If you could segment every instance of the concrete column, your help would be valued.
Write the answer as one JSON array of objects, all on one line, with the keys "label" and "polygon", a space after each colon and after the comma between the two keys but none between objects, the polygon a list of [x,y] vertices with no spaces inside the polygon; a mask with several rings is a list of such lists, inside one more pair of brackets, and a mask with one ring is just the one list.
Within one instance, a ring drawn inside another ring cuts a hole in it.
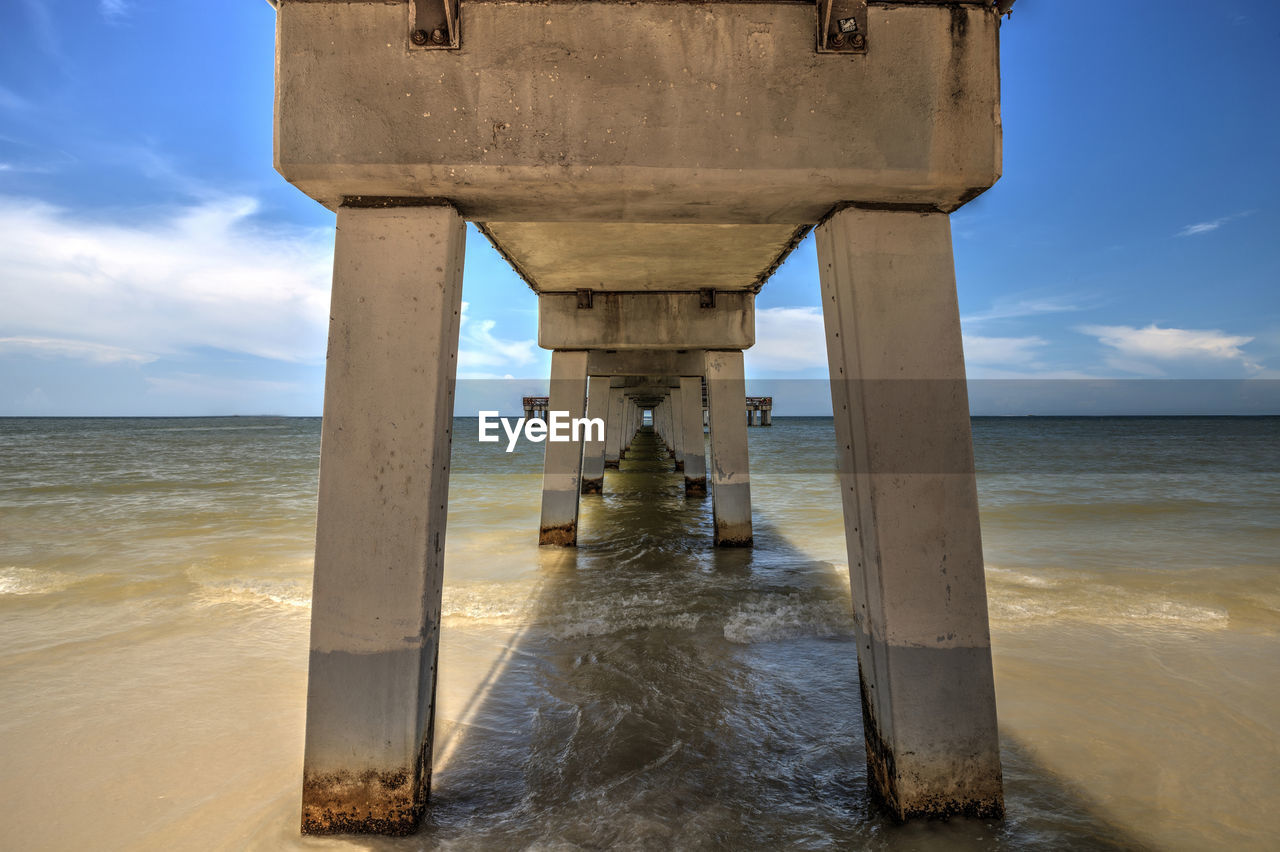
[{"label": "concrete column", "polygon": [[[543,490],[539,545],[576,546],[582,466],[582,445],[580,441],[552,441],[549,433],[545,443]],[[570,419],[583,417],[587,385],[587,351],[554,350],[552,357],[550,397],[547,412],[567,412]]]},{"label": "concrete column", "polygon": [[752,533],[747,429],[742,414],[745,409],[745,387],[742,351],[728,351],[708,351],[705,358],[710,419],[712,458],[711,471],[715,540],[716,546],[748,546],[752,544]]},{"label": "concrete column", "polygon": [[899,819],[957,814],[996,818],[1004,811],[984,576],[967,395],[948,217],[943,214],[845,209],[816,230],[852,594],[855,611],[868,764],[873,790]]},{"label": "concrete column", "polygon": [[338,209],[321,453],[302,801],[302,832],[309,834],[352,833],[408,834],[416,829],[429,793],[453,401],[465,237],[464,222],[450,206]]},{"label": "concrete column", "polygon": [[618,468],[624,441],[623,433],[625,428],[626,406],[627,401],[622,388],[618,387],[610,387],[609,394],[609,407],[608,420],[606,426],[606,446],[604,464],[605,468]]},{"label": "concrete column", "polygon": [[684,453],[683,444],[684,432],[681,419],[682,411],[682,391],[678,387],[672,389],[670,395],[669,417],[668,419],[674,454],[676,471],[684,471]]},{"label": "concrete column", "polygon": [[771,408],[766,408],[761,411],[761,425],[766,427],[771,426]]},{"label": "concrete column", "polygon": [[684,480],[686,497],[704,497],[706,493],[705,439],[704,432],[701,381],[700,377],[681,377],[681,414],[683,437]]},{"label": "concrete column", "polygon": [[[582,471],[581,494],[602,494],[605,462],[605,440],[587,440],[585,435],[582,446]],[[588,390],[587,419],[599,419],[607,423],[610,394],[610,381],[608,377],[594,376],[589,379]],[[597,437],[592,431],[588,437]]]}]

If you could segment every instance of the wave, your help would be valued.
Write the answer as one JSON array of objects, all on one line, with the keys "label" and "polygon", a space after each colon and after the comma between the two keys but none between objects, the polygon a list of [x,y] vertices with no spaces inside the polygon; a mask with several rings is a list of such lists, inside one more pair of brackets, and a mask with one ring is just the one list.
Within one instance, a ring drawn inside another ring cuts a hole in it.
[{"label": "wave", "polygon": [[853,616],[849,601],[844,599],[816,598],[798,593],[763,595],[757,600],[739,605],[729,617],[724,626],[723,633],[725,639],[736,644],[751,644],[801,638],[821,638],[852,635],[854,629]]},{"label": "wave", "polygon": [[81,581],[81,577],[65,572],[9,566],[0,570],[0,595],[19,596],[43,595],[62,591]]}]

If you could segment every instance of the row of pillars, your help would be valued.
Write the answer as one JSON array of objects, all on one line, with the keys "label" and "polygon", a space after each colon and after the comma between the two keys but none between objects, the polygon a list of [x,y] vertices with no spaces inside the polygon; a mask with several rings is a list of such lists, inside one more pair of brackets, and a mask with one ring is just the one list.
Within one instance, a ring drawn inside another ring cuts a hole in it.
[{"label": "row of pillars", "polygon": [[703,375],[664,379],[665,386],[628,387],[612,376],[588,376],[589,352],[584,350],[554,350],[548,410],[567,412],[567,417],[597,419],[606,423],[602,441],[587,433],[581,442],[550,442],[546,444],[539,543],[543,545],[575,546],[577,542],[580,494],[602,493],[606,468],[618,468],[648,413],[654,430],[683,474],[685,497],[705,497],[709,491],[702,400],[705,379],[711,451],[710,480],[714,520],[714,541],[717,546],[749,546],[752,542],[749,460],[746,425],[741,416],[746,402],[742,352],[737,350],[707,351],[703,356]]},{"label": "row of pillars", "polygon": [[[836,444],[854,614],[870,789],[899,818],[927,815],[999,816],[1003,808],[976,486],[949,223],[944,213],[846,208],[834,211],[816,229]],[[339,207],[322,434],[303,795],[303,831],[404,834],[417,829],[430,789],[434,711],[465,227],[453,206]],[[706,353],[718,540],[750,540],[749,484],[745,456],[741,351]],[[583,448],[575,444],[548,443],[543,525],[575,540]],[[587,351],[562,351],[554,355],[550,407],[580,413],[587,397]],[[681,423],[688,431],[690,398],[681,376]],[[685,475],[696,476],[696,453],[685,453]]]}]

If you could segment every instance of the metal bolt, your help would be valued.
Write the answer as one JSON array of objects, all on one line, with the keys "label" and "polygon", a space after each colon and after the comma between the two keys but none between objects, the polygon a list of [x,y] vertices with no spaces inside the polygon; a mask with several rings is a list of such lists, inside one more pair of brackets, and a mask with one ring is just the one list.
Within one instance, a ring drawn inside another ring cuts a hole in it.
[{"label": "metal bolt", "polygon": [[845,36],[839,32],[835,32],[829,35],[829,42],[832,47],[837,48],[843,47],[846,41]]},{"label": "metal bolt", "polygon": [[419,29],[413,30],[410,37],[413,44],[421,46],[426,44],[428,40],[428,35],[425,30]]},{"label": "metal bolt", "polygon": [[439,45],[445,43],[445,37],[443,31],[439,28],[437,28],[432,31],[430,36],[432,43]]},{"label": "metal bolt", "polygon": [[863,50],[866,46],[865,36],[861,33],[853,35],[851,43],[851,47],[856,50]]}]

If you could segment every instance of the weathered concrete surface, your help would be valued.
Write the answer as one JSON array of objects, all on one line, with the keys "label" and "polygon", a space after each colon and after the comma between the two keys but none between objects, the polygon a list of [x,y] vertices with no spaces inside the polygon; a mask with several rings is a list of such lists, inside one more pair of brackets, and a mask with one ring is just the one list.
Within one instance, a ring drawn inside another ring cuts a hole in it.
[{"label": "weathered concrete surface", "polygon": [[687,290],[710,287],[721,290],[758,289],[764,282],[761,274],[789,251],[809,229],[792,225],[760,225],[546,222],[488,222],[485,233],[510,257],[517,258],[521,274],[536,292],[571,291],[580,288],[599,290]]},{"label": "weathered concrete surface", "polygon": [[[994,9],[975,5],[875,4],[869,14],[868,52],[858,57],[815,53],[815,10],[807,3],[539,3],[466,1],[462,9],[462,49],[454,51],[411,51],[404,3],[289,1],[281,4],[277,18],[276,167],[287,179],[332,208],[345,196],[431,196],[453,198],[466,218],[486,222],[566,221],[810,225],[843,201],[936,205],[949,210],[996,181],[1000,166],[998,26]],[[608,241],[599,242],[602,261],[613,250]]]},{"label": "weathered concrete surface", "polygon": [[608,419],[606,423],[606,431],[605,468],[618,468],[624,442],[623,435],[626,419],[626,410],[627,402],[624,389],[620,386],[618,380],[610,380]]},{"label": "weathered concrete surface", "polygon": [[855,614],[869,765],[874,789],[898,818],[959,814],[992,817],[1002,814],[1002,787],[980,529],[949,223],[947,215],[847,209],[818,228],[817,239],[849,563]]},{"label": "weathered concrete surface", "polygon": [[[582,443],[582,475],[581,494],[598,494],[603,492],[605,460],[605,437],[589,430]],[[598,419],[607,424],[610,398],[610,378],[606,376],[589,377],[588,390],[587,415],[588,419]]]},{"label": "weathered concrete surface", "polygon": [[589,353],[588,366],[589,374],[593,376],[628,377],[677,376],[701,376],[704,366],[704,353],[700,350],[638,350],[594,350]]},{"label": "weathered concrete surface", "polygon": [[754,294],[747,292],[717,293],[714,308],[700,307],[700,295],[695,292],[675,293],[596,293],[591,309],[578,308],[575,294],[546,293],[539,296],[538,346],[548,349],[665,349],[748,348],[754,344]]},{"label": "weathered concrete surface", "polygon": [[743,418],[745,407],[745,388],[743,354],[739,351],[707,351],[705,361],[711,440],[711,481],[714,523],[714,537],[716,546],[750,546],[753,542],[751,511],[747,426]]},{"label": "weathered concrete surface", "polygon": [[[544,442],[544,470],[539,545],[576,546],[582,466],[582,445],[580,441],[552,441],[549,436]],[[549,412],[567,412],[570,420],[584,417],[587,388],[587,352],[557,350],[552,354]]]},{"label": "weathered concrete surface", "polygon": [[415,830],[430,788],[432,734],[453,401],[465,237],[463,220],[448,206],[374,210],[340,208],[338,215],[323,425],[311,631],[302,817],[303,833],[364,832],[402,835]]},{"label": "weathered concrete surface", "polygon": [[673,456],[676,460],[675,468],[678,472],[683,470],[684,431],[682,417],[683,413],[682,398],[682,389],[678,385],[670,390],[668,420]]},{"label": "weathered concrete surface", "polygon": [[701,380],[699,376],[683,376],[680,381],[681,393],[681,414],[684,448],[683,459],[684,480],[686,497],[705,497],[706,491],[705,433],[704,433]]}]

